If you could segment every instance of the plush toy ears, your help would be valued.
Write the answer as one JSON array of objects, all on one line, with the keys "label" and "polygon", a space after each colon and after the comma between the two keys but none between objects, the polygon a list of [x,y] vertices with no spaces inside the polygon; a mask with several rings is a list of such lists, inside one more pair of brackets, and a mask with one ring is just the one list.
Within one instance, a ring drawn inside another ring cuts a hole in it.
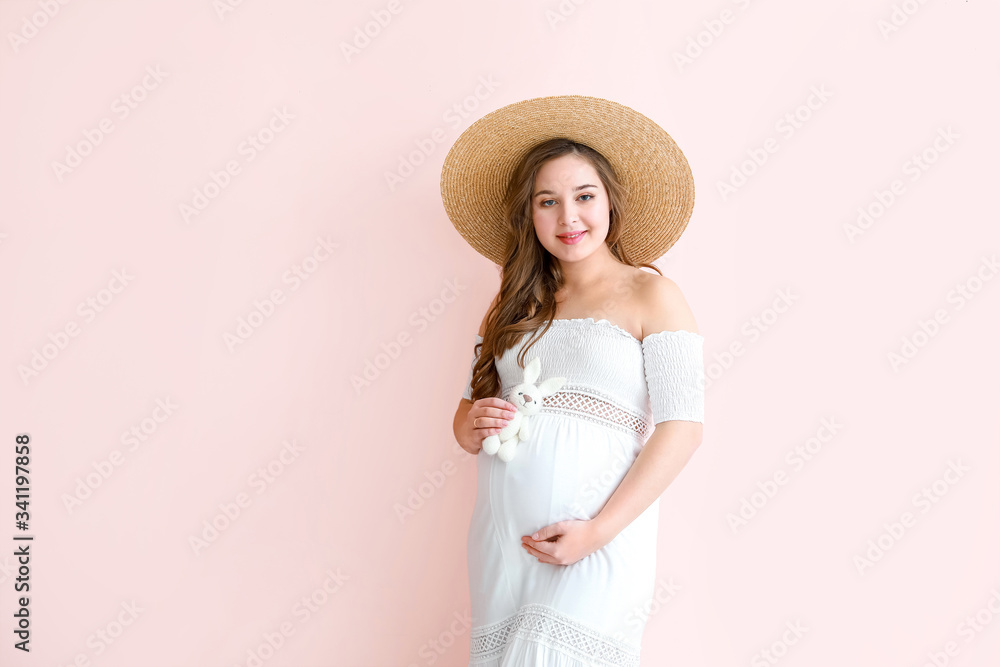
[{"label": "plush toy ears", "polygon": [[547,379],[537,386],[542,396],[548,396],[553,394],[564,385],[566,381],[566,377],[555,377]]},{"label": "plush toy ears", "polygon": [[[547,396],[554,393],[566,383],[566,377],[555,377],[547,379],[537,386],[542,396]],[[541,358],[535,357],[525,366],[524,383],[534,385],[540,374]]]},{"label": "plush toy ears", "polygon": [[524,372],[524,378],[523,382],[526,384],[534,384],[540,374],[540,367],[541,363],[539,358],[535,356],[526,366]]}]

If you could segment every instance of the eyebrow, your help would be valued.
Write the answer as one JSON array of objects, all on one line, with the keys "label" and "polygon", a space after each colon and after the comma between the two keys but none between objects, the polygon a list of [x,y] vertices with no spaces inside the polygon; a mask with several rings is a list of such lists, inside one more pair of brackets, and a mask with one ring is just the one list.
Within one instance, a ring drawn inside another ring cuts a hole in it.
[{"label": "eyebrow", "polygon": [[[592,188],[596,189],[598,186],[591,184],[586,184],[575,187],[573,191],[577,191],[588,188]],[[554,195],[555,193],[549,190],[543,190],[537,192],[532,195],[534,197],[544,194]]]}]

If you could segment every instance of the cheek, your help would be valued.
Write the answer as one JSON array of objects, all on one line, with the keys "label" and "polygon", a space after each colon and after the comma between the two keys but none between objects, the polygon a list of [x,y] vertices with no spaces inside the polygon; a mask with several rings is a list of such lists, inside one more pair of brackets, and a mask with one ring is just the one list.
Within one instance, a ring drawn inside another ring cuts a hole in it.
[{"label": "cheek", "polygon": [[535,230],[540,237],[545,237],[551,235],[556,226],[556,222],[554,217],[551,212],[543,209],[534,209],[532,217]]},{"label": "cheek", "polygon": [[552,218],[551,209],[537,207],[532,210],[532,217],[535,222],[536,226],[540,228],[552,224],[553,216]]},{"label": "cheek", "polygon": [[606,234],[610,227],[610,214],[608,210],[604,210],[596,212],[592,221],[594,228]]},{"label": "cheek", "polygon": [[594,207],[592,214],[594,221],[604,226],[608,225],[610,221],[610,210],[606,205],[602,207]]}]

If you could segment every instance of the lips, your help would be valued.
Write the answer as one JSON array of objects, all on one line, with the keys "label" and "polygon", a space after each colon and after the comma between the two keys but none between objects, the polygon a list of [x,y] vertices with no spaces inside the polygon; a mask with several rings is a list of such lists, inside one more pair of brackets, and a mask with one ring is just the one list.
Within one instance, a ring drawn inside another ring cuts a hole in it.
[{"label": "lips", "polygon": [[561,242],[567,245],[573,245],[581,242],[587,231],[588,230],[581,230],[579,231],[560,234],[556,236]]}]

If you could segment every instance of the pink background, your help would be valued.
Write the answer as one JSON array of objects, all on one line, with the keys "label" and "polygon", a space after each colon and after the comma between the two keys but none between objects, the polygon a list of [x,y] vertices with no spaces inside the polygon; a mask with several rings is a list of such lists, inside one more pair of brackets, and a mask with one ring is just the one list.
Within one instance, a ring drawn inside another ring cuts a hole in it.
[{"label": "pink background", "polygon": [[[680,589],[649,611],[642,665],[758,665],[769,650],[782,666],[859,665],[994,664],[1000,651],[1000,472],[998,408],[1000,281],[986,262],[1000,253],[996,206],[1000,5],[984,2],[534,2],[409,2],[325,3],[247,0],[220,14],[214,2],[5,1],[0,4],[0,215],[3,470],[0,564],[0,663],[5,665],[198,666],[275,666],[464,665],[468,658],[466,538],[476,488],[473,459],[454,443],[451,419],[466,382],[475,331],[499,281],[495,267],[465,244],[444,214],[438,187],[441,163],[452,142],[479,116],[517,100],[560,93],[602,96],[630,105],[668,129],[691,163],[699,194],[688,230],[657,266],[682,287],[705,335],[708,376],[705,443],[662,499],[658,578]],[[31,654],[12,649],[15,596],[13,444],[18,433],[31,434]],[[392,18],[349,60],[341,48],[374,18]],[[823,420],[839,426],[801,467],[787,455],[826,433]],[[892,203],[852,240],[844,229],[892,195]],[[744,499],[759,506],[737,531],[729,523]],[[258,307],[264,312],[235,347],[226,342]],[[208,190],[207,207],[186,221],[180,209]],[[214,520],[223,528],[197,551],[190,543]],[[905,339],[919,345],[907,363],[892,367]],[[884,546],[878,561],[859,568],[873,541]],[[749,176],[727,195],[719,188],[742,169]],[[60,176],[70,146],[86,155]],[[400,183],[386,181],[412,155]],[[265,641],[291,629],[274,652]],[[782,118],[799,116],[790,137]],[[308,280],[284,280],[298,266]]]}]

